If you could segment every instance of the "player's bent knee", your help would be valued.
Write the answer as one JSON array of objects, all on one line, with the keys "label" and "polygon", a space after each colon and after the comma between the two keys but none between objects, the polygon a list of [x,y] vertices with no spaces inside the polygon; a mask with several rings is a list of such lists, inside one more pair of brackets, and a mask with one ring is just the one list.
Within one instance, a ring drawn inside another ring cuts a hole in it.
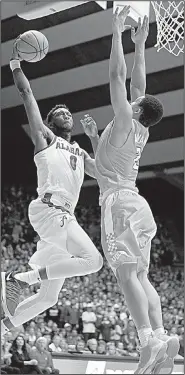
[{"label": "player's bent knee", "polygon": [[55,305],[58,301],[58,296],[53,295],[49,295],[49,300],[48,301],[49,307],[51,307]]},{"label": "player's bent knee", "polygon": [[103,258],[99,252],[98,253],[98,250],[96,254],[94,254],[93,259],[91,264],[92,268],[92,272],[97,272],[102,268],[103,264]]},{"label": "player's bent knee", "polygon": [[42,304],[46,306],[46,310],[47,309],[55,305],[58,301],[58,295],[56,295],[52,292],[54,291],[50,292],[46,291],[45,293],[40,293],[40,301],[42,301]]},{"label": "player's bent knee", "polygon": [[137,277],[137,263],[124,263],[119,266],[116,271],[117,281],[118,279],[118,284],[121,285],[128,282],[133,278]]}]

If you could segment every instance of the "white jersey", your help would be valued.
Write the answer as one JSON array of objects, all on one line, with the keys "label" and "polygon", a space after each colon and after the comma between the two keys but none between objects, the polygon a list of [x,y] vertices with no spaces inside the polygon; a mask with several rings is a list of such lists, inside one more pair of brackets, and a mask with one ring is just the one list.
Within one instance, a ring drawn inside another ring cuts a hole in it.
[{"label": "white jersey", "polygon": [[78,201],[81,187],[84,179],[84,151],[79,146],[76,142],[70,143],[64,139],[59,137],[54,137],[53,141],[52,141],[48,147],[37,153],[34,157],[34,161],[36,165],[37,169],[38,186],[37,190],[39,197],[43,198],[45,193],[52,193],[55,200],[55,204],[60,203],[60,197],[68,199],[72,205],[74,209]]}]

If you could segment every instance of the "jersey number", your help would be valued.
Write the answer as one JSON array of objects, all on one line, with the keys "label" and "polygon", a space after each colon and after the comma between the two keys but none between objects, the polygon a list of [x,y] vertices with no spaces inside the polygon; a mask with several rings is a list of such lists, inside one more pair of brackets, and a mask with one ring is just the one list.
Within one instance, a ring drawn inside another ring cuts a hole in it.
[{"label": "jersey number", "polygon": [[70,157],[70,164],[73,170],[76,170],[77,158],[76,156],[72,155]]},{"label": "jersey number", "polygon": [[138,170],[139,168],[139,162],[141,155],[141,149],[142,148],[138,147],[136,149],[136,156],[134,160],[133,168],[134,170]]}]

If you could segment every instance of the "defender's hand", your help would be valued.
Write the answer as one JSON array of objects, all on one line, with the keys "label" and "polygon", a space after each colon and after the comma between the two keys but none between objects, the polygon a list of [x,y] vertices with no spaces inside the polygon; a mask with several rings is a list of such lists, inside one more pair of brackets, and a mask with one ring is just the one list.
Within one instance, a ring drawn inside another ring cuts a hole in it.
[{"label": "defender's hand", "polygon": [[124,6],[122,10],[121,10],[119,14],[118,15],[119,9],[119,7],[117,7],[115,13],[113,15],[113,20],[112,25],[113,33],[116,32],[122,33],[123,32],[127,29],[129,29],[132,27],[129,25],[125,25],[125,23],[126,19],[129,14],[130,10],[130,6]]},{"label": "defender's hand", "polygon": [[80,120],[80,121],[83,127],[85,134],[89,136],[90,137],[96,137],[98,135],[98,131],[96,123],[93,119],[94,118],[90,117],[88,114],[83,117],[85,118]]},{"label": "defender's hand", "polygon": [[141,43],[145,43],[146,40],[148,36],[149,30],[149,21],[147,16],[145,16],[143,20],[143,22],[141,25],[141,18],[138,19],[138,27],[136,32],[134,28],[131,29],[131,37],[132,41],[136,44],[137,42],[137,44]]}]

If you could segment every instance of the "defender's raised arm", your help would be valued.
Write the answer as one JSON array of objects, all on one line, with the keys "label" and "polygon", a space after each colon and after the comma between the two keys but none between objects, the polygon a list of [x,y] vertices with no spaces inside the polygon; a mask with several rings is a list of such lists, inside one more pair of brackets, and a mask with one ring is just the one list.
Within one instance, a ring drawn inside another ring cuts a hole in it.
[{"label": "defender's raised arm", "polygon": [[148,36],[149,28],[149,21],[147,16],[145,16],[142,25],[141,22],[141,18],[139,18],[138,23],[138,27],[136,33],[134,28],[132,28],[131,32],[131,36],[132,40],[135,44],[135,55],[133,68],[131,76],[130,93],[131,91],[131,102],[134,102],[137,98],[145,95],[146,85],[146,78],[145,55],[145,43]]},{"label": "defender's raised arm", "polygon": [[114,146],[118,147],[122,146],[131,128],[132,124],[132,109],[127,99],[126,82],[126,77],[127,71],[123,49],[122,42],[122,32],[131,27],[125,25],[125,21],[129,13],[130,7],[125,5],[123,9],[118,15],[118,7],[113,17],[113,31],[112,44],[109,67],[110,90],[111,98],[111,102],[115,116],[115,119],[113,129],[111,136],[111,142]]}]

